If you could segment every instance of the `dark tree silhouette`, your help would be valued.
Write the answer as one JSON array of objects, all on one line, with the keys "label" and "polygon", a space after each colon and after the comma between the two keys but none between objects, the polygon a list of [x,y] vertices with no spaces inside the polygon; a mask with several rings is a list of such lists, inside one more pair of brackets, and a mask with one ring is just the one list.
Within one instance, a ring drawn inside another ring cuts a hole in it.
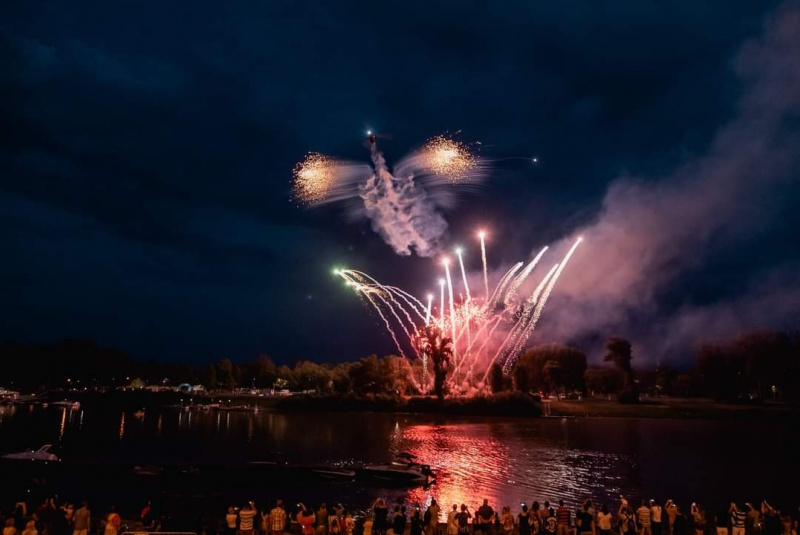
[{"label": "dark tree silhouette", "polygon": [[504,375],[502,367],[499,363],[496,363],[491,366],[490,370],[489,381],[492,393],[497,394],[503,392],[505,389],[506,383],[506,379]]},{"label": "dark tree silhouette", "polygon": [[625,375],[626,387],[632,383],[633,375],[631,364],[632,354],[631,344],[627,339],[619,337],[612,337],[607,340],[606,347],[607,352],[603,361],[612,361]]},{"label": "dark tree silhouette", "polygon": [[421,352],[425,353],[433,364],[434,378],[434,390],[437,397],[441,402],[444,396],[445,381],[450,360],[452,356],[452,340],[444,336],[440,328],[433,323],[429,323],[419,334],[418,342]]},{"label": "dark tree silhouette", "polygon": [[619,337],[613,337],[608,339],[606,346],[607,352],[603,360],[612,362],[624,373],[624,388],[619,392],[617,400],[621,403],[637,403],[639,400],[638,390],[633,380],[633,371],[631,366],[632,354],[631,343],[627,339]]}]

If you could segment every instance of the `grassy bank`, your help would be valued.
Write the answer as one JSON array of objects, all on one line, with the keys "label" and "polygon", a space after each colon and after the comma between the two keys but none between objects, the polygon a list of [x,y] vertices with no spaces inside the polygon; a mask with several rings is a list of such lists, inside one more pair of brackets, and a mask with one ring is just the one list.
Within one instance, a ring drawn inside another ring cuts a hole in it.
[{"label": "grassy bank", "polygon": [[774,420],[795,419],[800,417],[800,407],[787,406],[782,404],[744,405],[717,403],[711,400],[674,398],[663,398],[644,400],[638,404],[620,404],[613,400],[591,398],[579,400],[555,400],[550,403],[550,416],[589,417],[659,418],[690,419],[761,419]]},{"label": "grassy bank", "polygon": [[369,395],[365,396],[345,395],[315,396],[295,396],[281,399],[275,408],[289,411],[296,410],[321,412],[330,411],[358,411],[415,413],[488,416],[541,417],[541,404],[531,396],[515,393],[505,393],[489,397],[459,398],[449,398],[440,402],[434,397],[406,397],[383,395]]}]

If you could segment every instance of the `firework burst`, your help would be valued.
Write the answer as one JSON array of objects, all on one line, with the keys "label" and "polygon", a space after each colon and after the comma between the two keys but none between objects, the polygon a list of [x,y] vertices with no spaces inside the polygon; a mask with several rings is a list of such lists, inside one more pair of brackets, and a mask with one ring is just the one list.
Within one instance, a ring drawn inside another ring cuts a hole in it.
[{"label": "firework burst", "polygon": [[310,152],[304,160],[296,164],[293,173],[294,198],[300,202],[307,205],[319,204],[327,199],[336,181],[336,170],[337,164],[336,160],[316,152]]},{"label": "firework burst", "polygon": [[478,167],[476,159],[467,145],[442,135],[437,135],[429,140],[424,146],[421,154],[427,167],[435,174],[452,182],[457,183],[471,178]]},{"label": "firework burst", "polygon": [[[387,328],[401,355],[412,354],[426,362],[427,356],[417,342],[422,329],[432,323],[453,340],[453,361],[450,382],[452,391],[458,391],[464,384],[483,386],[493,364],[498,363],[507,374],[523,350],[527,340],[533,332],[558,279],[582,240],[578,238],[561,261],[550,268],[530,293],[523,293],[524,283],[533,278],[535,268],[548,249],[544,248],[523,268],[523,262],[517,263],[502,276],[492,292],[486,292],[486,299],[475,296],[454,300],[453,281],[449,270],[450,260],[445,257],[441,263],[445,277],[439,280],[440,298],[438,310],[433,305],[434,295],[427,295],[427,305],[397,287],[384,285],[361,271],[339,269],[334,272],[373,308]],[[485,243],[481,232],[481,253],[485,274]],[[463,264],[463,250],[459,248],[457,252],[461,268]],[[467,276],[462,270],[463,288],[467,290]]]}]

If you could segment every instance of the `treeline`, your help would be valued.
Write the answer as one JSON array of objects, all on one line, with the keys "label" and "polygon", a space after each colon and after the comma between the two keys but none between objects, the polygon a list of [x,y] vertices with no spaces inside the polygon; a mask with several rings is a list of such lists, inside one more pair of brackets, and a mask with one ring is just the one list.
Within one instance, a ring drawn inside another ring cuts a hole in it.
[{"label": "treeline", "polygon": [[621,401],[631,402],[639,395],[713,398],[718,401],[756,403],[766,400],[778,400],[795,404],[800,402],[800,333],[789,334],[767,330],[761,330],[740,335],[724,341],[700,344],[696,349],[692,368],[683,371],[667,364],[646,368],[632,367],[633,355],[629,341],[621,338],[608,339],[604,361],[614,363],[613,367],[588,367],[585,353],[579,350],[558,344],[541,345],[528,349],[518,362],[510,377],[504,377],[496,370],[492,370],[492,390],[509,389],[567,393],[579,392],[584,395],[617,395]]},{"label": "treeline", "polygon": [[[510,374],[505,374],[499,365],[491,368],[485,389],[497,393],[509,391],[615,396],[621,401],[633,402],[642,394],[653,396],[701,397],[727,401],[757,402],[770,399],[800,404],[800,336],[771,331],[756,331],[716,343],[705,343],[696,348],[693,367],[683,370],[666,365],[645,368],[634,364],[645,359],[633,355],[630,342],[622,338],[611,338],[606,342],[605,365],[589,367],[586,353],[576,348],[558,344],[547,344],[531,347],[521,356]],[[200,368],[149,361],[136,361],[121,351],[101,347],[88,340],[66,340],[52,346],[0,344],[0,386],[28,392],[53,388],[90,388],[130,385],[158,385],[201,384],[209,390],[270,389],[314,392],[324,394],[378,394],[407,395],[433,391],[433,372],[423,373],[421,361],[395,356],[378,357],[374,355],[356,361],[337,364],[320,364],[308,361],[297,361],[292,366],[275,364],[268,356],[260,356],[247,363],[235,363],[227,358]]]}]

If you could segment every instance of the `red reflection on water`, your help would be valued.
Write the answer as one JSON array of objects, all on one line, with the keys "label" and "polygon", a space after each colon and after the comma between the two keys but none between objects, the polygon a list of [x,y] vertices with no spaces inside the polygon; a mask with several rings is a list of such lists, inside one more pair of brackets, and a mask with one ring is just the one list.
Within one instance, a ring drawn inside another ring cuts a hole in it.
[{"label": "red reflection on water", "polygon": [[487,498],[493,506],[509,505],[497,503],[501,496],[500,487],[508,481],[509,451],[504,445],[485,433],[470,433],[471,426],[419,425],[404,429],[402,433],[403,442],[408,444],[407,450],[417,457],[418,462],[428,464],[436,470],[438,475],[436,483],[427,489],[419,488],[409,490],[406,498],[407,502],[418,503],[426,508],[434,497],[441,508],[440,521],[444,521],[453,504],[466,504],[472,512]]}]

